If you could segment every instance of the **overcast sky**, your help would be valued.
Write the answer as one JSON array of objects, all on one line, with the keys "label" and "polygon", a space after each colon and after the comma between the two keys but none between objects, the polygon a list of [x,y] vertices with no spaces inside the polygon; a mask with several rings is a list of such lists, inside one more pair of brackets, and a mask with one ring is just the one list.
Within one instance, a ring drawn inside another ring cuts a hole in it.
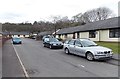
[{"label": "overcast sky", "polygon": [[75,15],[79,13],[83,13],[89,10],[100,7],[107,7],[111,9],[116,16],[118,15],[118,4],[119,0],[0,0],[1,1],[0,8],[0,22],[4,23],[5,22],[19,23],[29,21],[27,22],[31,22],[33,23],[35,21],[46,20],[50,20],[50,16],[58,16],[56,15],[64,16],[68,16],[70,18]]}]

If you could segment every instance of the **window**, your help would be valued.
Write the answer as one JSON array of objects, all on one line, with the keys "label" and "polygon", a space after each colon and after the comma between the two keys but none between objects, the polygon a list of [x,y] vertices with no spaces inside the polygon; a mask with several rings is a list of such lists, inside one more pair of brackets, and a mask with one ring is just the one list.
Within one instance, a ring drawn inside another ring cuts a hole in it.
[{"label": "window", "polygon": [[61,35],[59,35],[59,38],[61,38]]},{"label": "window", "polygon": [[49,41],[54,42],[58,42],[59,40],[55,38],[49,38]]},{"label": "window", "polygon": [[96,31],[89,31],[89,38],[95,38],[96,36]]},{"label": "window", "polygon": [[50,41],[49,38],[45,38],[44,41],[45,42],[49,42]]},{"label": "window", "polygon": [[110,29],[109,32],[109,37],[112,38],[119,38],[120,36],[120,32],[119,31],[120,29]]},{"label": "window", "polygon": [[69,43],[70,45],[74,45],[74,40],[70,40]]},{"label": "window", "polygon": [[90,40],[86,39],[81,39],[81,44],[85,47],[96,46],[98,45],[94,42]]},{"label": "window", "polygon": [[73,33],[73,39],[75,39],[75,33]]},{"label": "window", "polygon": [[17,36],[20,37],[20,35]]},{"label": "window", "polygon": [[67,40],[63,43],[68,44],[69,42],[69,40]]},{"label": "window", "polygon": [[76,40],[75,42],[75,46],[77,46],[81,47],[82,46],[80,42],[81,41]]}]

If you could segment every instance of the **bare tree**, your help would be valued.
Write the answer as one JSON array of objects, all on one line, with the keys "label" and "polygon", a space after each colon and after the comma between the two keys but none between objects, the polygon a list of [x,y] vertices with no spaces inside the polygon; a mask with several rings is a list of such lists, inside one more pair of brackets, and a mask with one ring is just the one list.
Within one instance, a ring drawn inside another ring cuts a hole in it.
[{"label": "bare tree", "polygon": [[81,15],[82,17],[82,13],[80,13],[72,17],[73,22],[79,22],[80,20]]},{"label": "bare tree", "polygon": [[113,15],[112,11],[108,8],[104,7],[100,8],[98,8],[96,9],[96,13],[98,17],[98,20],[104,20],[109,18],[113,16]]},{"label": "bare tree", "polygon": [[61,18],[61,16],[51,16],[53,24],[54,24],[54,28],[55,32],[54,36],[56,36],[57,24],[58,22]]},{"label": "bare tree", "polygon": [[87,23],[96,21],[103,20],[110,18],[114,16],[112,11],[108,8],[104,7],[102,7],[88,11],[83,14],[79,13],[81,14],[78,18],[78,15],[74,16],[76,17],[78,22],[82,22]]}]

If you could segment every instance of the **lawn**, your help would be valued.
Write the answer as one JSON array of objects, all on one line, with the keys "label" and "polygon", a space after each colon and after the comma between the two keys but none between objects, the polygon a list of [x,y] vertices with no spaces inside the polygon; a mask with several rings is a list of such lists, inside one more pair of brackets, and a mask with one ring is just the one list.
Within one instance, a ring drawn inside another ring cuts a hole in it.
[{"label": "lawn", "polygon": [[[119,44],[114,42],[96,42],[97,44],[105,47],[111,48],[115,54],[116,53],[120,53],[120,49],[119,50],[120,44],[119,46],[120,42]],[[118,51],[119,51],[119,52],[118,52]]]}]

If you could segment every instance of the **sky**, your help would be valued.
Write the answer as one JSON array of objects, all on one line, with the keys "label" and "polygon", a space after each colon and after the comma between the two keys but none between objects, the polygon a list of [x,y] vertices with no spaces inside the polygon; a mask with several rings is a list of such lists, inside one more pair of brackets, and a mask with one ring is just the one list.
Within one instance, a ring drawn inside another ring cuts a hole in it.
[{"label": "sky", "polygon": [[70,18],[75,15],[79,13],[83,13],[89,10],[90,10],[101,7],[106,7],[111,9],[116,16],[118,16],[118,4],[119,0],[0,0],[0,22],[3,23],[7,22],[14,23],[30,22],[33,23],[35,21],[49,21],[51,20],[51,16],[68,16]]}]

